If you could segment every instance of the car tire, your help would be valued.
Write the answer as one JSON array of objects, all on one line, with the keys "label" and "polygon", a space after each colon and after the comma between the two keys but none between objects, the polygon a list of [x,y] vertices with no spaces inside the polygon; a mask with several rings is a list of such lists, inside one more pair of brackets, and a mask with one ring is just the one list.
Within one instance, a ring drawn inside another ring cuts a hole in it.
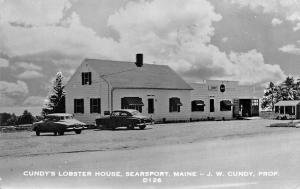
[{"label": "car tire", "polygon": [[59,135],[64,135],[64,131],[59,131]]},{"label": "car tire", "polygon": [[54,136],[57,136],[58,132],[54,132]]},{"label": "car tire", "polygon": [[97,127],[101,130],[107,130],[107,127],[104,125],[100,125]]},{"label": "car tire", "polygon": [[130,123],[132,124],[128,124],[127,129],[130,130],[134,130],[134,124]]},{"label": "car tire", "polygon": [[81,130],[75,130],[76,135],[77,134],[81,134]]},{"label": "car tire", "polygon": [[138,127],[142,130],[144,130],[146,126],[147,125],[141,125]]},{"label": "car tire", "polygon": [[39,129],[36,129],[36,136],[40,136],[40,132]]}]

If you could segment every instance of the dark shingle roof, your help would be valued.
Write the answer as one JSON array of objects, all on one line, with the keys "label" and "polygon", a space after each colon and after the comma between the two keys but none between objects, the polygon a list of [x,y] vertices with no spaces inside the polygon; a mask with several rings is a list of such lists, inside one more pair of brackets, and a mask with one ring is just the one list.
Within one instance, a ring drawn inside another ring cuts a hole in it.
[{"label": "dark shingle roof", "polygon": [[194,89],[188,84],[175,72],[169,67],[165,65],[144,64],[143,67],[136,67],[135,63],[131,62],[114,61],[108,60],[86,59],[82,62],[88,64],[97,72],[106,79],[109,80],[110,84],[115,88],[137,88],[160,89],[171,89],[190,90]]}]

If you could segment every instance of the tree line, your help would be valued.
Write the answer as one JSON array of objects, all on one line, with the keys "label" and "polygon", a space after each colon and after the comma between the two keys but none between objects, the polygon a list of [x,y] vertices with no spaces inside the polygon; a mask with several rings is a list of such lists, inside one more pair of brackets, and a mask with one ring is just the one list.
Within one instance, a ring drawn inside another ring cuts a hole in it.
[{"label": "tree line", "polygon": [[41,120],[42,118],[48,114],[55,113],[65,113],[65,94],[63,81],[64,77],[63,78],[62,72],[58,72],[56,75],[55,79],[53,80],[52,87],[47,98],[47,103],[45,103],[43,109],[42,107],[41,116],[34,116],[27,110],[24,111],[22,115],[18,116],[17,116],[13,113],[0,113],[0,126],[18,125],[27,124],[32,124],[33,122]]},{"label": "tree line", "polygon": [[0,113],[0,126],[7,126],[16,125],[31,124],[35,121],[39,120],[40,118],[38,116],[36,117],[31,114],[28,110],[25,110],[22,115],[18,116],[16,116],[13,112],[12,114],[8,113]]},{"label": "tree line", "polygon": [[289,76],[282,82],[277,84],[270,82],[266,88],[265,87],[264,95],[262,99],[261,107],[264,109],[270,109],[274,112],[274,106],[277,102],[287,100],[300,100],[300,79],[295,80],[293,77]]}]

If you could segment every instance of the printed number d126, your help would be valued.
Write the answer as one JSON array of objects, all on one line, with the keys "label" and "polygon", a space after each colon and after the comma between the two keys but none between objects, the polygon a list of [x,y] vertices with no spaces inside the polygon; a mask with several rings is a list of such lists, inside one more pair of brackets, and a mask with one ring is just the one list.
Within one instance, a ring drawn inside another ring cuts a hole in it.
[{"label": "printed number d126", "polygon": [[161,183],[162,181],[162,179],[160,178],[143,178],[143,183]]}]

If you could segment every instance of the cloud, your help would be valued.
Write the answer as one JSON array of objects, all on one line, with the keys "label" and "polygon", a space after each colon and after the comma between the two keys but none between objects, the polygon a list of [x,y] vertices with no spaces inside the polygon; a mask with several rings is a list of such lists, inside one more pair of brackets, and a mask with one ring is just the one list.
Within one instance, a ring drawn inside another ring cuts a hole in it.
[{"label": "cloud", "polygon": [[[244,83],[280,79],[283,73],[279,66],[266,64],[261,53],[255,50],[242,53],[233,52],[229,54],[223,52],[216,46],[211,44],[211,38],[216,34],[213,24],[222,21],[222,16],[216,12],[213,5],[206,0],[173,0],[171,4],[169,0],[135,1],[130,1],[108,18],[107,26],[119,35],[118,41],[108,37],[98,36],[96,32],[82,24],[80,17],[77,13],[69,9],[70,5],[67,0],[53,1],[53,5],[40,4],[48,9],[45,15],[41,14],[39,5],[34,6],[24,0],[22,5],[15,5],[13,0],[10,6],[0,6],[6,14],[0,17],[0,50],[10,56],[19,57],[33,57],[37,56],[44,57],[48,56],[52,57],[52,52],[59,52],[59,58],[51,62],[57,66],[64,64],[78,64],[74,61],[86,57],[125,60],[134,60],[135,53],[140,52],[145,53],[145,61],[149,63],[167,64],[187,78],[196,80],[203,79],[224,78],[237,79]],[[16,77],[22,79],[40,78],[42,75],[34,64],[18,65],[29,68]],[[26,7],[15,15],[10,14],[10,10],[18,10],[22,6]],[[250,70],[252,77],[248,76],[243,66]],[[260,66],[261,71],[252,67]],[[247,61],[247,65],[244,65],[243,61]],[[56,7],[54,10],[48,7]],[[252,80],[255,74],[256,79]]]},{"label": "cloud", "polygon": [[19,79],[32,79],[44,77],[42,76],[44,75],[34,70],[27,70],[17,76]]},{"label": "cloud", "polygon": [[226,43],[228,41],[228,37],[223,37],[222,40],[223,43]]},{"label": "cloud", "polygon": [[[19,1],[4,1],[0,4],[2,15],[0,15],[0,41],[4,41],[0,45],[0,49],[5,53],[11,56],[17,56],[30,55],[46,52],[56,51],[61,53],[65,56],[94,57],[104,56],[110,54],[116,50],[114,40],[110,38],[104,38],[97,36],[96,32],[82,24],[79,15],[75,12],[71,12],[70,9],[71,3],[67,0],[44,1],[40,0],[34,3],[30,1],[22,0],[19,5]],[[11,24],[13,23],[23,23],[24,27],[20,26],[23,24]]]},{"label": "cloud", "polygon": [[[264,13],[274,13],[283,17],[288,21],[289,21],[295,24],[295,27],[293,27],[293,30],[296,31],[300,28],[300,1],[294,0],[268,0],[264,1],[258,0],[226,0],[239,5],[242,7],[248,7],[254,11],[258,11],[263,10]],[[273,20],[272,23],[273,25]]]},{"label": "cloud", "polygon": [[296,31],[300,29],[300,12],[294,12],[294,13],[287,17],[286,19],[292,22],[296,23],[296,26],[293,27],[293,30]]},{"label": "cloud", "polygon": [[3,67],[8,67],[9,63],[10,62],[6,59],[0,58],[0,68]]},{"label": "cloud", "polygon": [[283,46],[280,48],[279,49],[280,51],[291,54],[300,55],[300,47],[295,46],[297,45],[292,44],[288,44],[288,45]]},{"label": "cloud", "polygon": [[[249,83],[253,84],[271,80],[278,80],[284,78],[284,73],[278,65],[265,64],[262,54],[255,49],[248,52],[241,53],[233,52],[229,54],[224,53],[216,46],[210,44],[211,38],[214,34],[214,30],[213,23],[221,20],[222,16],[216,13],[213,6],[207,1],[203,0],[179,1],[181,0],[172,1],[172,5],[168,1],[160,0],[148,1],[130,2],[109,18],[108,25],[114,29],[120,36],[119,42],[119,46],[124,47],[119,55],[123,53],[123,59],[129,59],[128,55],[134,54],[142,51],[145,55],[146,62],[156,62],[160,64],[167,64],[184,76],[187,80],[211,79],[224,79],[237,80],[244,84]],[[252,78],[255,74],[255,79]]]},{"label": "cloud", "polygon": [[24,100],[23,105],[26,106],[43,106],[43,105],[45,101],[46,97],[38,96],[30,96]]},{"label": "cloud", "polygon": [[42,67],[34,64],[33,63],[21,62],[17,62],[15,65],[17,66],[15,67],[22,68],[25,70],[34,70],[41,71],[42,69]]},{"label": "cloud", "polygon": [[50,0],[52,1],[38,0],[33,1],[27,0],[11,0],[7,1],[0,1],[1,6],[0,7],[0,22],[5,23],[10,23],[21,26],[34,26],[49,25],[53,25],[58,24],[63,17],[66,10],[71,7],[71,3],[67,0]]},{"label": "cloud", "polygon": [[283,21],[277,18],[273,18],[272,21],[272,25],[275,26],[282,24]]},{"label": "cloud", "polygon": [[0,93],[3,94],[7,95],[14,96],[24,95],[28,93],[28,89],[27,84],[23,81],[18,80],[16,83],[13,83],[4,81],[0,81]]},{"label": "cloud", "polygon": [[263,55],[255,50],[251,50],[251,51],[244,53],[240,53],[232,52],[230,53],[229,58],[234,65],[234,69],[232,70],[227,70],[233,74],[234,75],[233,79],[236,80],[240,81],[242,83],[248,83],[246,84],[257,83],[266,82],[271,80],[275,81],[284,79],[285,78],[285,74],[284,73],[281,69],[279,65],[264,64],[264,60]]}]

